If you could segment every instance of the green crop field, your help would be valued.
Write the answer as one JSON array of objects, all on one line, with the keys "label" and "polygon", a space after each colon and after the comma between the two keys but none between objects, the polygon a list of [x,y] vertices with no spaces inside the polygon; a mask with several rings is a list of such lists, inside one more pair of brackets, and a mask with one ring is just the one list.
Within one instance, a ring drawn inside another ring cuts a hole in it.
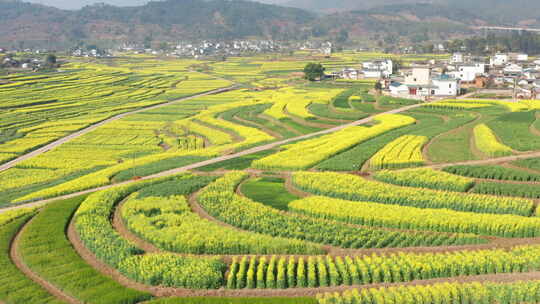
[{"label": "green crop field", "polygon": [[540,303],[540,143],[539,130],[540,100],[511,102],[486,98],[439,100],[426,104],[417,100],[382,96],[373,90],[374,81],[326,80],[312,83],[299,76],[307,62],[318,61],[334,72],[364,60],[382,58],[400,59],[404,64],[443,56],[429,55],[425,57],[346,51],[322,58],[303,53],[232,57],[225,60],[165,58],[124,54],[105,60],[64,57],[61,71],[0,75],[0,166],[0,266],[0,304],[76,303],[235,304],[337,304]]}]

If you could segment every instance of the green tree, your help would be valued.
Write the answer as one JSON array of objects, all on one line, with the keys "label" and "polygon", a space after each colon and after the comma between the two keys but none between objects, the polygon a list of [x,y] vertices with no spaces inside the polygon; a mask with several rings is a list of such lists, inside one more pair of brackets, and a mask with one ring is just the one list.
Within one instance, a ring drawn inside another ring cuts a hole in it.
[{"label": "green tree", "polygon": [[56,65],[57,61],[57,57],[53,54],[48,54],[45,59],[45,64],[48,66],[52,66]]},{"label": "green tree", "polygon": [[324,75],[325,68],[319,63],[309,63],[305,66],[304,70],[305,78],[310,81],[314,81],[318,79],[322,79]]}]

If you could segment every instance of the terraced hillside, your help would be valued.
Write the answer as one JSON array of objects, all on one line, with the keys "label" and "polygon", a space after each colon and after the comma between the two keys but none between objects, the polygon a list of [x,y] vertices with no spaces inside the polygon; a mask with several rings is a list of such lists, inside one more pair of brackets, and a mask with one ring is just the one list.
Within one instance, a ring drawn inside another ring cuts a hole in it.
[{"label": "terraced hillside", "polygon": [[[221,62],[202,62],[127,56],[104,62],[72,61],[62,72],[9,76],[0,87],[2,113],[0,154],[5,167],[0,173],[0,226],[1,266],[0,303],[455,303],[539,303],[540,269],[540,149],[538,145],[540,101],[445,100],[428,103],[372,95],[373,83],[333,81],[307,83],[294,73],[314,58],[300,54],[279,58],[236,58]],[[321,61],[335,69],[377,54],[345,53]]]}]

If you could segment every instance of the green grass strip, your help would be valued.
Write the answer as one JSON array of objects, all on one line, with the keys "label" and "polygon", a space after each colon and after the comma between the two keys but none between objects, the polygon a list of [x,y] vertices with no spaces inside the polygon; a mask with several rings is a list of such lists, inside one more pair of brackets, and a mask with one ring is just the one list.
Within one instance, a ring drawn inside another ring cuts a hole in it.
[{"label": "green grass strip", "polygon": [[126,288],[115,281],[103,275],[86,263],[75,251],[65,233],[69,224],[71,217],[85,197],[83,196],[57,202],[48,206],[30,222],[21,236],[19,247],[19,251],[24,261],[34,272],[60,289],[86,303],[106,304],[121,303],[127,304],[136,303],[149,299],[151,294],[145,293]]}]

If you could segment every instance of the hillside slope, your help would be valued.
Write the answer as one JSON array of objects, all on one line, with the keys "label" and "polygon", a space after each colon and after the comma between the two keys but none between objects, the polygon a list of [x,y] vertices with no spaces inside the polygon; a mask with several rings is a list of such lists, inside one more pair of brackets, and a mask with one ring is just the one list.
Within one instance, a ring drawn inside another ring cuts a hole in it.
[{"label": "hillside slope", "polygon": [[118,7],[100,4],[86,7],[76,11],[69,11],[11,0],[0,0],[0,42],[13,45],[23,41],[28,44],[38,44],[49,41],[56,44],[64,42],[81,40],[100,41],[141,41],[149,37],[156,40],[206,39],[221,38],[242,38],[252,36],[262,37],[285,38],[296,31],[299,26],[311,22],[317,17],[313,14],[303,10],[240,0],[212,0],[208,1],[194,0],[170,0],[153,2],[137,7]]},{"label": "hillside slope", "polygon": [[[535,27],[540,25],[540,17],[535,16],[540,7],[540,3],[528,0],[474,0],[430,0],[435,3],[403,3],[416,0],[385,0],[381,1],[367,0],[360,2],[362,10],[340,11],[323,15],[301,9],[265,4],[244,0],[168,0],[151,2],[143,6],[133,7],[119,7],[103,4],[88,6],[76,11],[70,11],[12,0],[0,0],[0,45],[19,47],[24,46],[35,46],[56,47],[71,46],[81,41],[113,45],[119,42],[166,41],[218,39],[257,38],[280,40],[305,40],[313,37],[343,42],[348,38],[352,40],[368,38],[372,40],[384,39],[391,44],[395,39],[421,42],[432,39],[441,40],[472,34],[471,26],[490,24],[496,25],[509,24]],[[356,0],[321,1],[317,0],[293,0],[304,1],[305,7],[333,11],[359,6]],[[519,3],[518,8],[508,3]],[[287,1],[283,0],[260,0],[265,1]]]}]

